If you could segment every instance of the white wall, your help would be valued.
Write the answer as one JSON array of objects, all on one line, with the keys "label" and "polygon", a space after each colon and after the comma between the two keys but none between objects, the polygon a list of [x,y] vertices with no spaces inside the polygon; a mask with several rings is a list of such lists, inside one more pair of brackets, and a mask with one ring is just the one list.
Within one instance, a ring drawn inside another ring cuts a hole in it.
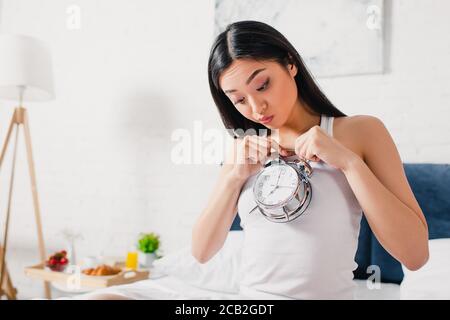
[{"label": "white wall", "polygon": [[[96,254],[124,255],[134,236],[140,231],[155,231],[161,235],[163,252],[169,253],[190,242],[192,224],[205,204],[219,168],[215,165],[175,165],[170,162],[171,134],[174,129],[182,127],[192,130],[194,120],[202,120],[204,128],[221,128],[221,123],[209,94],[206,67],[213,31],[214,1],[40,0],[3,0],[1,11],[1,31],[28,34],[46,40],[52,48],[55,70],[56,98],[53,102],[28,104],[45,238],[49,252],[65,246],[60,231],[68,227],[83,234],[84,240],[78,242],[78,255]],[[391,132],[405,162],[450,162],[450,136],[446,123],[450,115],[450,52],[449,21],[450,1],[386,0],[387,13],[386,56],[388,67],[387,74],[320,79],[320,85],[336,105],[347,114],[371,114],[381,118]],[[15,284],[23,297],[40,295],[42,289],[32,287],[33,282],[23,276],[20,268],[37,260],[37,245],[28,174],[23,144],[20,144],[8,259]],[[81,29],[71,30],[66,27],[67,7],[75,4],[81,8]],[[0,102],[0,138],[4,137],[15,104]],[[10,156],[1,171],[1,212],[4,217]]]},{"label": "white wall", "polygon": [[447,16],[450,11],[450,2],[442,0],[425,1],[421,0],[385,0],[388,13],[387,17],[386,50],[387,73],[383,75],[339,78],[321,81],[322,86],[330,98],[348,114],[371,114],[379,117],[383,120],[393,136],[404,162],[450,162],[450,131],[447,123],[450,114],[450,21]]}]

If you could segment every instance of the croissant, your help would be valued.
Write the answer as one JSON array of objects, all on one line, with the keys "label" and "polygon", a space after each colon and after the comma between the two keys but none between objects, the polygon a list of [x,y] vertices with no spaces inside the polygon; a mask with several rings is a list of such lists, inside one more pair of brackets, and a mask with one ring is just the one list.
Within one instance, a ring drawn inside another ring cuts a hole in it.
[{"label": "croissant", "polygon": [[89,268],[82,271],[84,274],[94,276],[101,276],[114,275],[120,273],[122,270],[119,268],[114,267],[103,264],[95,268]]}]

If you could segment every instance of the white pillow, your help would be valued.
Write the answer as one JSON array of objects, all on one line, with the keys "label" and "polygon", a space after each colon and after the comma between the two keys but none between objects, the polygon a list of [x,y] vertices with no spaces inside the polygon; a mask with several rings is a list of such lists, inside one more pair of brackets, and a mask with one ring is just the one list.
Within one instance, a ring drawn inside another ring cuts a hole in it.
[{"label": "white pillow", "polygon": [[443,239],[437,239],[429,240],[429,254],[430,254],[428,262],[418,270],[414,271],[409,270],[403,265],[404,278],[401,284],[400,289],[401,299],[450,299],[450,238]]},{"label": "white pillow", "polygon": [[228,293],[239,293],[239,274],[238,270],[241,259],[241,252],[243,237],[243,231],[230,231],[221,249],[207,262],[203,264],[199,263],[191,254],[191,246],[189,245],[176,252],[167,255],[153,262],[154,270],[158,273],[169,275],[184,281],[199,288]]}]

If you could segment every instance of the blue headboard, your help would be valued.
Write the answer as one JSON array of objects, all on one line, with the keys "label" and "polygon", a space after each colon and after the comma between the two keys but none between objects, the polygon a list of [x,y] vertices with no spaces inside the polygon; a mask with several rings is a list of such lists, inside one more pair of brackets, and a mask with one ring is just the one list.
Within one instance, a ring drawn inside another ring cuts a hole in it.
[{"label": "blue headboard", "polygon": [[[450,238],[450,164],[406,163],[404,167],[407,178],[418,202],[426,218],[429,230],[429,239],[446,238]],[[376,265],[380,267],[381,273],[381,281],[389,283],[401,283],[403,276],[403,272],[400,263],[387,252],[380,244],[372,232],[363,214],[361,222],[358,247],[355,260],[358,264],[358,268],[354,272],[355,279],[367,279],[372,273],[367,273],[367,267],[371,265]],[[240,223],[240,219],[237,214],[230,230],[242,230]]]}]

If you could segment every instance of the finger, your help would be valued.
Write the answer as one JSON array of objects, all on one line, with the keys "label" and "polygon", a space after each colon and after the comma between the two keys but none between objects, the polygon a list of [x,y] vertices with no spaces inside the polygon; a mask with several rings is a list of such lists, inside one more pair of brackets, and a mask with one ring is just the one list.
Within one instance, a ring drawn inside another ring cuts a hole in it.
[{"label": "finger", "polygon": [[281,155],[288,157],[294,155],[295,155],[295,150],[290,149],[286,149],[282,148],[281,153]]},{"label": "finger", "polygon": [[256,142],[252,141],[254,142],[250,142],[250,148],[253,148],[250,152],[254,155],[257,162],[261,162],[263,165],[265,162],[269,157],[271,153],[267,146],[268,146],[267,143],[264,147],[264,142],[260,143]]},{"label": "finger", "polygon": [[268,138],[272,145],[272,149],[273,147],[280,155],[285,156],[291,156],[295,154],[295,150],[282,147],[276,140],[270,137]]},{"label": "finger", "polygon": [[265,147],[258,143],[258,139],[256,138],[251,138],[247,143],[245,150],[244,149],[245,154],[244,156],[247,161],[245,162],[252,164],[256,164],[260,162],[264,161],[265,155],[267,152]]},{"label": "finger", "polygon": [[266,162],[268,157],[264,155],[265,154],[259,152],[255,152],[254,154],[247,157],[249,165],[250,164],[259,164],[264,165]]},{"label": "finger", "polygon": [[245,151],[245,157],[248,161],[248,163],[252,164],[256,164],[258,161],[258,150],[254,147],[254,143],[251,141],[249,141]]},{"label": "finger", "polygon": [[306,159],[309,160],[316,162],[320,161],[319,157],[316,155],[314,150],[310,147],[307,150],[306,155]]},{"label": "finger", "polygon": [[305,158],[308,160],[313,160],[315,156],[315,155],[312,151],[308,150],[306,153]]},{"label": "finger", "polygon": [[250,136],[248,140],[248,143],[257,144],[261,146],[263,148],[267,148],[269,143],[265,137],[262,137],[254,135],[252,136]]},{"label": "finger", "polygon": [[295,139],[295,144],[294,142],[295,147],[293,148],[297,149],[297,148],[302,146],[306,144],[307,135],[305,134],[303,134],[299,136]]},{"label": "finger", "polygon": [[278,142],[273,139],[274,138],[268,137],[268,141],[270,142],[271,149],[273,149],[277,152],[281,154],[283,148],[278,144]]},{"label": "finger", "polygon": [[273,147],[272,143],[270,141],[266,140],[263,144],[267,147],[263,149],[260,148],[261,154],[261,163],[264,165],[268,159],[272,157],[275,153],[276,156],[278,153],[277,149]]},{"label": "finger", "polygon": [[280,153],[280,150],[281,148],[276,141],[269,139],[271,138],[263,137],[259,137],[258,139],[254,140],[255,142],[256,143],[260,145],[260,147],[266,154],[268,156],[274,153]]},{"label": "finger", "polygon": [[265,137],[260,137],[257,142],[260,146],[262,151],[268,156],[272,153],[272,145],[270,140]]},{"label": "finger", "polygon": [[270,154],[269,145],[267,141],[257,140],[259,139],[255,139],[249,142],[249,147],[252,148],[252,152],[256,153],[257,152],[262,154],[269,155]]},{"label": "finger", "polygon": [[262,138],[258,140],[259,145],[260,144],[266,155],[267,156],[269,156],[274,153],[278,153],[278,145],[275,143],[270,139],[266,137],[260,137]]},{"label": "finger", "polygon": [[304,161],[307,161],[308,159],[306,153],[302,150],[300,150],[300,151],[296,153],[298,157]]},{"label": "finger", "polygon": [[298,156],[302,158],[304,158],[303,147],[302,145],[297,144],[295,147],[295,152],[297,155]]},{"label": "finger", "polygon": [[306,155],[305,144],[305,138],[304,136],[300,136],[296,139],[295,144],[295,153],[301,158],[305,159]]}]

